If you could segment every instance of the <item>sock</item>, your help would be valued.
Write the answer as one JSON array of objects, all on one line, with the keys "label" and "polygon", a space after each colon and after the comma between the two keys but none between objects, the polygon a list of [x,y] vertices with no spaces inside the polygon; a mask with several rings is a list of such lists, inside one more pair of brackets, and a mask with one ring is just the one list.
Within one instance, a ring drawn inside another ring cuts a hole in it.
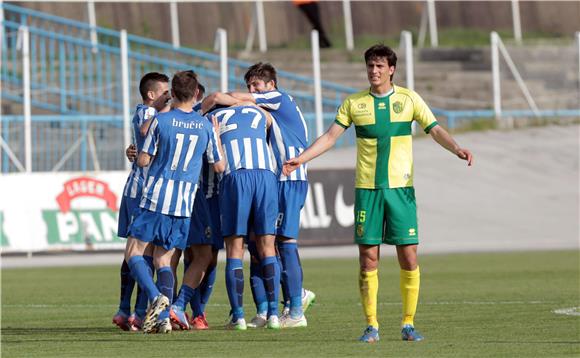
[{"label": "sock", "polygon": [[226,264],[225,276],[226,282],[226,287],[233,317],[233,321],[237,321],[240,318],[244,318],[243,303],[243,293],[244,281],[242,260],[240,259],[228,258]]},{"label": "sock", "polygon": [[280,284],[282,292],[282,302],[284,306],[284,309],[288,308],[289,310],[290,306],[290,296],[288,292],[288,288],[287,284],[285,280],[285,276],[284,269],[281,258],[280,256],[277,256],[277,258],[281,275],[280,276]]},{"label": "sock", "polygon": [[131,298],[133,290],[135,285],[135,281],[131,275],[130,269],[126,261],[124,260],[121,267],[120,272],[121,281],[120,300],[119,310],[127,315],[131,315]]},{"label": "sock", "polygon": [[274,315],[278,316],[278,291],[280,280],[280,270],[279,265],[277,261],[276,256],[269,256],[262,259],[262,277],[264,281],[264,285],[266,290],[266,294],[268,302],[268,317]]},{"label": "sock", "polygon": [[415,315],[418,301],[420,282],[420,273],[418,265],[417,268],[412,271],[400,270],[400,286],[402,298],[403,310],[402,326],[408,324],[413,325],[414,315]]},{"label": "sock", "polygon": [[132,276],[146,293],[149,300],[151,301],[159,295],[160,291],[156,286],[151,275],[150,274],[149,267],[146,261],[143,256],[134,256],[129,259],[128,263]]},{"label": "sock", "polygon": [[377,319],[377,307],[378,285],[378,269],[366,272],[361,270],[359,280],[359,286],[363,310],[367,321],[367,325],[372,326],[378,329],[379,327]]},{"label": "sock", "polygon": [[302,275],[301,264],[296,243],[292,243],[278,242],[278,248],[283,268],[282,277],[283,277],[282,282],[283,291],[285,286],[290,300],[290,314],[292,318],[298,318],[303,315],[302,308]]},{"label": "sock", "polygon": [[188,302],[190,302],[194,294],[195,290],[191,287],[185,284],[183,284],[180,289],[179,294],[177,298],[174,302],[174,305],[177,306],[183,310],[185,310],[185,308]]},{"label": "sock", "polygon": [[[137,297],[135,307],[135,313],[138,318],[143,319],[145,318],[146,311],[148,303],[147,295],[145,291],[138,284]],[[149,256],[143,256],[148,266],[149,270],[149,276],[153,279],[154,266],[153,263],[153,257]]]},{"label": "sock", "polygon": [[266,295],[266,291],[262,277],[262,271],[261,264],[257,250],[255,242],[251,241],[248,244],[248,249],[252,257],[250,263],[250,278],[252,295],[254,302],[256,306],[256,313],[262,315],[266,315],[268,310],[268,300]]},{"label": "sock", "polygon": [[213,290],[213,286],[214,286],[217,274],[217,265],[210,265],[207,270],[206,274],[199,288],[200,294],[200,310],[202,315],[205,311],[205,307],[208,302]]},{"label": "sock", "polygon": [[158,269],[157,272],[157,286],[160,292],[172,301],[173,297],[174,283],[174,276],[170,266],[166,266]]}]

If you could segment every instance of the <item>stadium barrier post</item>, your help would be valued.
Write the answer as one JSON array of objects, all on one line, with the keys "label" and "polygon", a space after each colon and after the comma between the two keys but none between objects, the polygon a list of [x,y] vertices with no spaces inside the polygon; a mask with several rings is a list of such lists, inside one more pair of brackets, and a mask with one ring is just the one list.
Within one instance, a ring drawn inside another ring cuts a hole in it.
[{"label": "stadium barrier post", "polygon": [[265,53],[267,50],[267,45],[265,25],[265,20],[263,2],[262,0],[258,0],[255,2],[256,10],[257,23],[258,31],[259,45],[259,49],[261,53]]},{"label": "stadium barrier post", "polygon": [[87,1],[87,5],[88,15],[91,31],[90,29],[90,39],[93,46],[92,51],[94,54],[98,53],[98,39],[96,29],[96,14],[94,1],[90,0],[92,1]]},{"label": "stadium barrier post", "polygon": [[32,162],[31,139],[31,100],[30,77],[30,57],[29,34],[29,30],[27,26],[21,26],[20,29],[21,39],[22,63],[23,85],[24,134],[25,136],[24,140],[25,148],[25,169],[26,173],[32,173]]},{"label": "stadium barrier post", "polygon": [[[405,62],[406,82],[407,89],[414,90],[414,68],[413,49],[412,36],[411,32],[407,31],[402,31],[401,34],[399,48],[403,47],[405,52]],[[413,121],[412,126],[412,134],[416,134],[416,121]]]},{"label": "stadium barrier post", "polygon": [[348,51],[352,51],[354,48],[353,29],[352,24],[352,20],[351,7],[350,0],[342,0],[344,19],[345,29],[346,47]]},{"label": "stadium barrier post", "polygon": [[228,62],[227,39],[227,31],[222,28],[218,28],[216,32],[216,37],[214,47],[214,49],[218,50],[220,55],[220,87],[222,92],[228,92]]},{"label": "stadium barrier post", "polygon": [[514,38],[517,44],[519,45],[523,44],[522,43],[521,20],[520,19],[519,0],[511,0],[511,4],[512,16],[513,26]]},{"label": "stadium barrier post", "polygon": [[170,18],[172,38],[172,43],[174,48],[179,48],[180,46],[179,22],[179,18],[177,5],[176,1],[170,1]]},{"label": "stadium barrier post", "polygon": [[427,24],[427,7],[423,6],[422,12],[421,14],[420,25],[419,29],[417,47],[419,48],[423,48],[425,43]]},{"label": "stadium barrier post", "polygon": [[580,94],[580,31],[579,31],[575,33],[575,35],[577,50],[578,69],[578,82],[579,96]]},{"label": "stadium barrier post", "polygon": [[429,30],[431,47],[433,47],[437,48],[438,46],[438,33],[436,19],[435,0],[427,0],[427,8],[429,23]]},{"label": "stadium barrier post", "polygon": [[311,30],[311,40],[312,54],[313,64],[314,86],[315,102],[316,128],[317,138],[323,134],[323,122],[322,103],[321,82],[320,59],[319,34],[317,30]]},{"label": "stadium barrier post", "polygon": [[[130,113],[129,76],[128,51],[127,31],[123,28],[120,33],[120,56],[121,66],[122,88],[123,114],[124,148],[127,148],[131,142],[130,127],[130,120],[131,122]],[[124,160],[126,170],[130,170],[131,164],[128,160]]]},{"label": "stadium barrier post", "polygon": [[498,35],[495,31],[490,33],[491,47],[492,75],[493,89],[493,106],[496,120],[501,120],[501,92],[500,81],[499,62],[498,39]]}]

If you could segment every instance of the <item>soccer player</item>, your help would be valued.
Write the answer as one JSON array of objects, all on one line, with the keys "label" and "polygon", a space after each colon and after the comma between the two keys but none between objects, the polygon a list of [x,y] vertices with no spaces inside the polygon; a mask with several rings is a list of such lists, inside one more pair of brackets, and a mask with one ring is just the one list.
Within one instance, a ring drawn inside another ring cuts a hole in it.
[{"label": "soccer player", "polygon": [[[282,269],[282,285],[286,307],[281,319],[281,327],[286,328],[307,326],[307,321],[303,311],[315,300],[314,292],[302,289],[303,274],[298,252],[297,243],[300,219],[300,212],[304,204],[308,189],[306,165],[302,165],[297,171],[287,176],[282,173],[282,165],[288,159],[298,156],[308,145],[308,133],[305,121],[299,108],[291,96],[277,88],[276,70],[271,64],[259,62],[251,66],[243,77],[250,93],[233,92],[229,94],[215,93],[204,100],[204,106],[210,106],[214,104],[231,105],[240,100],[252,102],[269,111],[274,118],[271,130],[270,142],[276,161],[275,169],[278,180],[278,199],[279,203],[276,238]],[[250,242],[248,247],[252,255],[251,273],[253,294],[257,307],[257,314],[250,323],[249,327],[261,327],[265,326],[263,285],[262,279],[253,268],[257,266],[254,245]]]},{"label": "soccer player", "polygon": [[243,238],[251,232],[255,234],[258,254],[261,262],[261,271],[266,292],[267,304],[267,327],[271,329],[280,329],[278,313],[278,294],[280,275],[280,269],[276,257],[275,242],[277,207],[277,183],[270,152],[267,142],[267,129],[272,123],[271,116],[257,107],[244,105],[215,110],[209,113],[220,121],[220,135],[226,160],[226,170],[220,184],[219,204],[221,213],[221,229],[226,245],[226,285],[231,308],[232,317],[226,329],[247,330],[242,302],[244,282],[242,261],[244,249]]},{"label": "soccer player", "polygon": [[[213,160],[213,153],[219,146],[214,130],[204,118],[192,110],[197,92],[197,78],[193,71],[183,71],[175,74],[172,81],[173,110],[161,114],[152,120],[143,148],[138,157],[138,165],[144,167],[150,164],[143,193],[139,211],[129,229],[129,237],[125,256],[132,275],[146,292],[151,303],[143,323],[143,331],[147,333],[170,331],[169,318],[158,322],[157,317],[168,307],[173,296],[174,276],[170,266],[171,258],[176,248],[184,250],[188,237],[190,220],[201,167],[203,153],[207,153],[209,161]],[[149,241],[154,244],[154,262],[157,273],[157,288],[150,274],[148,266],[142,255]],[[214,162],[216,171],[223,171],[224,167],[223,161]]]},{"label": "soccer player", "polygon": [[392,80],[396,67],[397,57],[390,47],[382,45],[376,45],[368,48],[364,55],[370,88],[347,97],[338,110],[335,123],[305,151],[298,158],[289,159],[284,165],[284,172],[287,176],[294,170],[330,149],[341,135],[354,123],[357,140],[357,162],[355,192],[355,241],[358,245],[360,266],[359,285],[362,303],[368,326],[359,340],[371,343],[379,340],[379,326],[377,318],[378,270],[381,243],[395,245],[400,268],[400,285],[403,307],[401,338],[406,341],[418,341],[424,339],[414,328],[414,318],[417,306],[420,282],[420,275],[417,258],[418,233],[415,195],[413,185],[413,173],[411,124],[414,119],[440,145],[471,165],[473,156],[470,151],[459,146],[445,130],[439,125],[431,111],[419,95],[413,91],[393,84]]},{"label": "soccer player", "polygon": [[[142,148],[145,137],[150,121],[159,112],[168,110],[167,104],[170,98],[169,91],[169,78],[165,75],[154,71],[143,76],[140,81],[139,90],[144,103],[137,105],[132,121],[133,131],[133,146],[137,151]],[[139,286],[135,308],[135,313],[131,316],[131,298],[135,282],[131,275],[126,260],[123,260],[120,272],[121,276],[121,289],[119,309],[113,318],[113,323],[124,330],[139,330],[143,321],[147,304],[147,297]],[[134,217],[135,210],[139,207],[145,174],[148,168],[140,168],[134,161],[124,189],[120,207],[117,236],[127,238],[127,230]],[[154,246],[150,245],[144,252],[144,256],[150,268],[153,269],[152,250]]]}]

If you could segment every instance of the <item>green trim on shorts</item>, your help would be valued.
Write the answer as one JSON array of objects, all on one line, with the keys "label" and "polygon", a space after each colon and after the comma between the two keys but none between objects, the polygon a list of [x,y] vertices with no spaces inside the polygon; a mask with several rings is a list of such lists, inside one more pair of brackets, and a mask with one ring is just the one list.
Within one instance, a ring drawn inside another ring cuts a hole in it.
[{"label": "green trim on shorts", "polygon": [[393,245],[403,245],[418,244],[418,233],[415,195],[413,186],[404,188],[384,189],[369,189],[355,188],[355,215],[354,238],[355,243],[367,245],[378,245],[382,243]]}]

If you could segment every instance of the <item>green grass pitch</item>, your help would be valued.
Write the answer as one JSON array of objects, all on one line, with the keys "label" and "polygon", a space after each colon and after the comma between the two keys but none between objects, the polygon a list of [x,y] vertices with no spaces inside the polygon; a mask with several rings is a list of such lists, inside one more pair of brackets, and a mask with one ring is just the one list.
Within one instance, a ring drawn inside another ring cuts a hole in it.
[{"label": "green grass pitch", "polygon": [[[420,300],[415,325],[427,340],[414,343],[400,341],[399,324],[401,307],[397,264],[394,257],[383,259],[380,269],[379,314],[381,341],[373,345],[356,342],[366,325],[359,302],[357,259],[328,259],[304,260],[305,286],[317,293],[317,303],[307,312],[308,328],[281,331],[253,330],[234,332],[222,329],[228,310],[223,274],[224,264],[220,264],[213,297],[207,310],[211,331],[174,332],[169,335],[147,335],[120,331],[110,323],[118,300],[118,267],[107,266],[34,269],[9,269],[2,271],[1,357],[150,357],[276,356],[311,357],[329,356],[436,357],[551,357],[580,355],[580,316],[556,314],[554,310],[579,306],[579,253],[574,251],[483,254],[423,255],[420,259],[422,278]],[[251,319],[253,312],[250,289],[246,283],[245,296],[246,317]]]}]

